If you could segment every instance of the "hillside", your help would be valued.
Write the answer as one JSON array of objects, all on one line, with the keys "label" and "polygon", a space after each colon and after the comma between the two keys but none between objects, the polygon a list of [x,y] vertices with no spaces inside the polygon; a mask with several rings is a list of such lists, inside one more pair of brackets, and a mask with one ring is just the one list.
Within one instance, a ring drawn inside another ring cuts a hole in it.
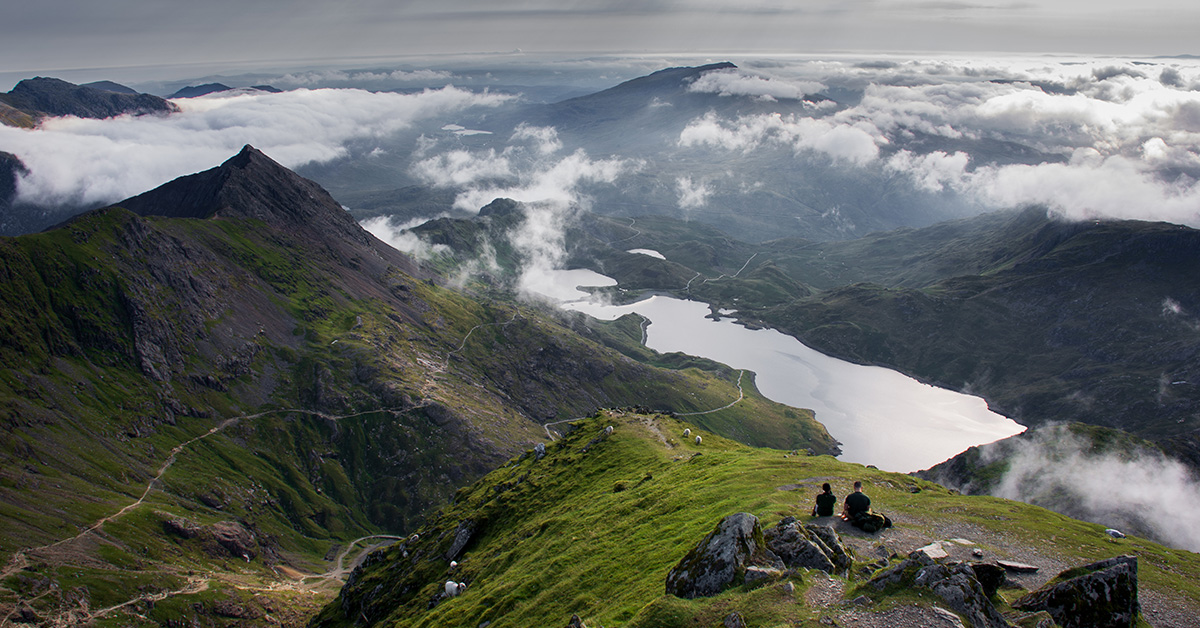
[{"label": "hillside", "polygon": [[[829,457],[794,456],[783,451],[751,448],[705,433],[699,445],[682,434],[688,424],[666,415],[610,410],[573,424],[574,430],[548,448],[543,459],[530,450],[465,489],[414,537],[374,553],[352,576],[337,601],[324,608],[315,626],[566,626],[574,613],[588,626],[715,626],[737,612],[748,626],[949,626],[944,614],[948,603],[924,589],[899,587],[876,588],[866,581],[914,550],[935,543],[955,560],[1011,560],[1039,567],[1036,573],[1009,572],[993,603],[1011,620],[1020,615],[1008,606],[1028,589],[1035,589],[1067,567],[1124,554],[1136,556],[1142,617],[1153,626],[1187,626],[1200,608],[1200,556],[1136,538],[1112,539],[1099,526],[1080,522],[1036,507],[995,498],[961,496],[931,482],[836,461]],[[765,531],[787,516],[834,527],[855,558],[850,570],[831,574],[803,568],[774,576],[758,586],[737,586],[716,596],[687,599],[663,593],[667,572],[724,517],[740,511],[756,515]],[[830,518],[809,518],[807,511],[822,482],[830,482],[840,497],[854,480],[862,480],[874,506],[894,518],[894,527],[869,535]],[[463,594],[449,599],[440,596],[448,578],[468,584]]]},{"label": "hillside", "polygon": [[835,443],[809,413],[767,402],[738,372],[677,356],[645,356],[642,363],[605,346],[632,345],[623,323],[579,328],[585,339],[550,314],[526,306],[472,297],[440,286],[436,276],[362,230],[324,190],[248,147],[225,163],[40,234],[0,239],[0,426],[6,434],[0,453],[0,552],[5,567],[0,582],[0,616],[30,618],[37,623],[130,625],[195,607],[215,625],[299,625],[327,597],[372,535],[407,533],[462,486],[553,433],[554,424],[612,405],[641,405],[684,412],[707,412],[697,419],[748,442],[835,452]]}]

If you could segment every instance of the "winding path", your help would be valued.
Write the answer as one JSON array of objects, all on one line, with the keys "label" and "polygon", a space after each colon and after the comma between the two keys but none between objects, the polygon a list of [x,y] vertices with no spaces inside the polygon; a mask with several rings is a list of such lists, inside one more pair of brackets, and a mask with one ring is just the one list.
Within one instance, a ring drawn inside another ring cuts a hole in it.
[{"label": "winding path", "polygon": [[732,407],[744,399],[744,392],[742,386],[742,378],[746,371],[744,370],[739,370],[739,374],[737,382],[738,398],[732,402],[722,407],[710,410],[690,413],[679,413],[675,416],[695,416],[709,414],[721,411]]}]

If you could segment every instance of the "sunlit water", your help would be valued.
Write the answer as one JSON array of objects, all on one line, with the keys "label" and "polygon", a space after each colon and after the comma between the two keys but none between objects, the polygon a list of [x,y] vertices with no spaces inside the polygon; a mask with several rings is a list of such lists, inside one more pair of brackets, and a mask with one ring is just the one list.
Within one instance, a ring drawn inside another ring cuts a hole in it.
[{"label": "sunlit water", "polygon": [[819,353],[790,336],[768,329],[750,330],[727,319],[704,318],[711,312],[706,304],[661,296],[622,306],[611,306],[568,294],[581,285],[612,285],[612,280],[596,273],[576,270],[555,278],[562,306],[608,321],[633,312],[648,318],[646,345],[659,352],[681,352],[714,360],[734,368],[754,371],[758,389],[768,398],[787,405],[815,410],[817,420],[842,444],[843,460],[876,466],[882,469],[904,472],[927,468],[972,447],[1023,432],[1024,427],[988,409],[983,399],[928,385],[887,368],[857,365]]}]

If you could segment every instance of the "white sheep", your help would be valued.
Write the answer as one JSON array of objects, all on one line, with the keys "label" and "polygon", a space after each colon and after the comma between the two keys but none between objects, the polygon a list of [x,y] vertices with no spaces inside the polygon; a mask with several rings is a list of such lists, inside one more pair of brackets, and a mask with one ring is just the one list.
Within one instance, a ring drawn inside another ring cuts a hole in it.
[{"label": "white sheep", "polygon": [[458,565],[457,561],[452,560],[449,565],[450,570],[456,569]]},{"label": "white sheep", "polygon": [[695,442],[698,446],[699,445],[702,443],[702,437],[699,435],[698,434],[695,438]]},{"label": "white sheep", "polygon": [[606,435],[610,435],[612,434],[614,430],[613,426],[610,425],[605,428],[605,433]]},{"label": "white sheep", "polygon": [[415,533],[408,538],[408,543],[412,544],[416,543],[419,539],[419,535]]},{"label": "white sheep", "polygon": [[690,428],[686,428],[683,433],[684,438],[690,437],[691,432]]},{"label": "white sheep", "polygon": [[457,583],[451,580],[447,580],[444,586],[446,597],[455,597],[463,593],[467,588],[466,583],[460,582]]}]

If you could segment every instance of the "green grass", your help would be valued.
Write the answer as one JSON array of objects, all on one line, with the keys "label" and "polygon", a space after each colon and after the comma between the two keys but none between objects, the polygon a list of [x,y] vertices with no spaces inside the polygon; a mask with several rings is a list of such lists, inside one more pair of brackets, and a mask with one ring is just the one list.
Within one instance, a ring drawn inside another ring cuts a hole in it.
[{"label": "green grass", "polygon": [[[477,625],[488,620],[495,626],[557,625],[576,612],[587,622],[611,626],[710,625],[735,608],[754,616],[758,625],[788,625],[792,621],[815,619],[814,610],[776,601],[778,589],[736,590],[708,600],[682,601],[663,595],[666,572],[725,515],[748,511],[770,526],[786,515],[804,516],[809,496],[778,489],[808,478],[814,485],[823,478],[842,488],[859,478],[865,482],[876,506],[907,526],[954,522],[974,525],[1015,543],[1049,547],[1080,564],[1126,552],[1140,555],[1143,587],[1175,592],[1200,605],[1200,557],[1135,538],[1116,548],[1096,525],[1076,521],[1032,506],[994,498],[961,496],[916,478],[843,463],[829,457],[786,456],[784,451],[750,448],[708,433],[700,446],[679,437],[688,424],[668,417],[608,411],[578,423],[578,429],[551,447],[545,459],[518,458],[456,495],[456,501],[420,531],[420,541],[403,549],[394,545],[323,611],[318,626],[350,625],[343,608],[389,626]],[[474,521],[477,531],[452,574],[443,555],[461,521]],[[429,604],[449,576],[470,583],[467,593],[429,609]],[[607,424],[616,427],[613,435],[581,451]]]}]

